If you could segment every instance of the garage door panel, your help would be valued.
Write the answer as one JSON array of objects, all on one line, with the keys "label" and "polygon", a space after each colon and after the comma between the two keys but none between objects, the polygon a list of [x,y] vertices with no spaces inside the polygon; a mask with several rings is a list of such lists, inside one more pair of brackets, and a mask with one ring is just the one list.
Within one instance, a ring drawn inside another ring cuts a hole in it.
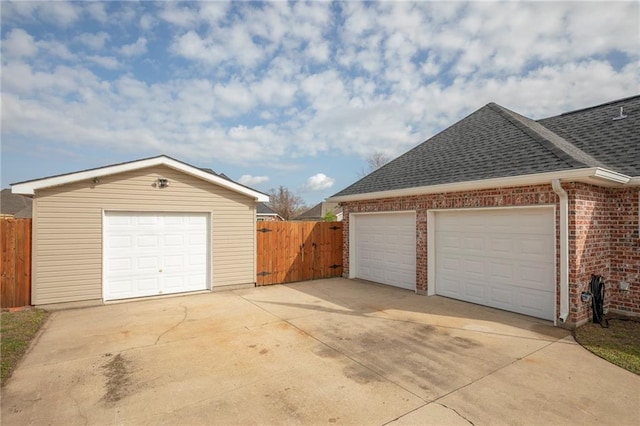
[{"label": "garage door panel", "polygon": [[513,292],[511,288],[505,287],[497,287],[495,286],[490,289],[491,293],[491,299],[495,301],[497,306],[508,307],[513,304]]},{"label": "garage door panel", "polygon": [[438,212],[435,216],[436,293],[446,296],[553,320],[555,293],[555,234],[553,209],[506,209],[453,212]]},{"label": "garage door panel", "polygon": [[490,266],[490,274],[488,275],[495,277],[499,279],[503,282],[512,282],[514,278],[514,269],[512,264],[501,262],[492,262]]},{"label": "garage door panel", "polygon": [[[159,260],[157,256],[138,256],[136,259],[137,264],[136,267],[137,270],[144,270],[154,272],[159,269],[160,265],[159,264]],[[130,268],[133,266],[133,264],[130,264]],[[129,273],[133,269],[129,269]]]},{"label": "garage door panel", "polygon": [[354,221],[355,239],[352,243],[355,250],[355,258],[352,263],[356,277],[368,280],[415,290],[415,213],[391,213],[390,214],[356,215]]},{"label": "garage door panel", "polygon": [[188,213],[153,213],[107,212],[105,216],[105,267],[104,294],[105,300],[109,300],[202,290],[208,288],[208,215]]},{"label": "garage door panel", "polygon": [[471,301],[475,301],[477,302],[481,301],[485,299],[485,292],[486,288],[483,286],[473,282],[469,281],[470,282],[465,282],[462,286],[463,291],[463,295]]},{"label": "garage door panel", "polygon": [[546,270],[540,268],[538,264],[525,264],[520,266],[519,271],[520,269],[519,281],[523,283],[523,287],[537,290],[546,291],[550,290],[549,282],[554,282],[554,278],[553,265],[548,265]]},{"label": "garage door panel", "polygon": [[159,286],[159,278],[140,278],[135,280],[132,280],[132,284],[135,284],[137,289],[141,292],[138,296],[144,296],[156,294],[156,290]]}]

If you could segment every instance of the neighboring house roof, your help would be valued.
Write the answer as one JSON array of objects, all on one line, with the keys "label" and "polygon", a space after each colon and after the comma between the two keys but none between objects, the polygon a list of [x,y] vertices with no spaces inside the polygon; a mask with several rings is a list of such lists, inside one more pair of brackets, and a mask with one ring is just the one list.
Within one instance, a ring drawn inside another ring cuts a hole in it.
[{"label": "neighboring house roof", "polygon": [[256,214],[259,216],[276,216],[283,220],[277,212],[276,212],[272,209],[266,204],[261,202],[257,204]]},{"label": "neighboring house roof", "polygon": [[27,196],[12,193],[11,189],[6,189],[2,189],[0,203],[0,215],[6,215],[13,216],[17,218],[32,218],[32,198]]},{"label": "neighboring house roof", "polygon": [[[486,181],[487,187],[496,186],[503,179],[561,172],[557,177],[592,179],[607,179],[617,184],[630,182],[630,177],[640,177],[640,95],[537,121],[523,116],[494,103],[488,104],[443,131],[331,197],[330,201],[344,201],[360,194],[382,196],[386,192],[410,195],[408,189],[432,187],[442,189],[464,188],[460,183]],[[624,107],[625,119],[614,120],[619,114],[620,107]]]},{"label": "neighboring house roof", "polygon": [[160,165],[175,169],[209,182],[253,198],[260,202],[268,202],[270,196],[233,181],[226,177],[217,174],[211,170],[199,168],[161,154],[161,156],[147,158],[103,167],[27,181],[12,184],[12,190],[14,194],[33,195],[35,190],[63,185],[74,182],[106,176]]},{"label": "neighboring house roof", "polygon": [[322,218],[322,202],[321,202],[299,215],[296,219],[301,220],[309,220],[318,219]]},{"label": "neighboring house roof", "polygon": [[333,212],[336,216],[342,212],[342,208],[335,202],[328,202],[324,201],[317,204],[311,208],[299,215],[295,220],[320,220],[325,217],[328,211]]}]

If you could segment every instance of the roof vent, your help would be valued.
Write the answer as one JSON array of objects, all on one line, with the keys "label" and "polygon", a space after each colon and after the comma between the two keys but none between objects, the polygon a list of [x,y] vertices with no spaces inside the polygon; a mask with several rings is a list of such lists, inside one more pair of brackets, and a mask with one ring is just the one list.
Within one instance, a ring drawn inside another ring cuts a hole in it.
[{"label": "roof vent", "polygon": [[627,116],[623,111],[623,107],[620,107],[620,112],[618,116],[613,118],[613,120],[619,120],[627,118]]}]

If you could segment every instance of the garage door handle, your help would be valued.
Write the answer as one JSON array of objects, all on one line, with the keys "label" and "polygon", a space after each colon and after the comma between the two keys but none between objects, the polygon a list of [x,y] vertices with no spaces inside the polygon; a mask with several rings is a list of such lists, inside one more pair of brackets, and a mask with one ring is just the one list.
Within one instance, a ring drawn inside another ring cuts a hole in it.
[{"label": "garage door handle", "polygon": [[303,243],[301,244],[300,244],[301,260],[304,261],[304,243]]}]

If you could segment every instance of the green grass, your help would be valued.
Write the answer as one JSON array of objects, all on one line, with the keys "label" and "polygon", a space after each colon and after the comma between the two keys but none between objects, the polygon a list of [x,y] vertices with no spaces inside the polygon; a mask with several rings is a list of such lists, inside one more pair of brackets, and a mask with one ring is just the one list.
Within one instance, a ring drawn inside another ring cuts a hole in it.
[{"label": "green grass", "polygon": [[598,324],[588,323],[576,329],[574,334],[577,342],[590,351],[604,359],[610,362],[634,373],[640,375],[640,319],[634,319],[615,317],[609,320],[609,328],[603,328]]},{"label": "green grass", "polygon": [[21,311],[11,312],[7,311],[0,314],[0,344],[1,384],[4,385],[18,363],[27,350],[32,340],[48,315],[46,311],[39,309],[26,309]]}]

